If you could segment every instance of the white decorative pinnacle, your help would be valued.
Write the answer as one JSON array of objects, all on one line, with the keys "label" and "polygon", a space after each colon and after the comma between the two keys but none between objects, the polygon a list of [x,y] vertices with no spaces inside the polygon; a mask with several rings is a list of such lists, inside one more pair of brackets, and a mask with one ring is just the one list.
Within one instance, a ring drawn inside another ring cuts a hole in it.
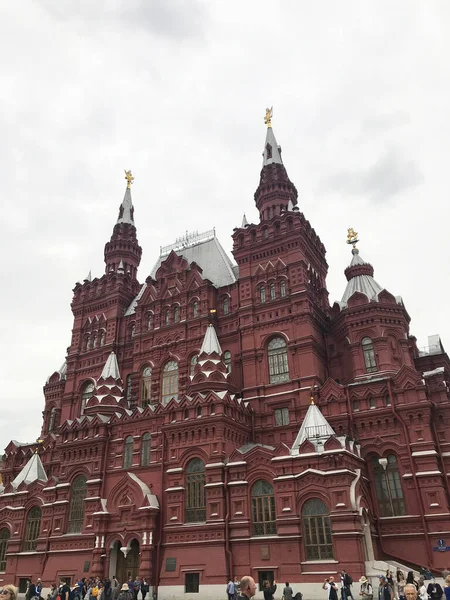
[{"label": "white decorative pinnacle", "polygon": [[210,324],[207,329],[200,352],[200,354],[204,353],[209,354],[216,353],[220,355],[222,354],[222,351],[220,345],[214,326]]},{"label": "white decorative pinnacle", "polygon": [[113,377],[114,380],[120,379],[120,373],[117,358],[114,352],[111,352],[106,362],[101,374],[100,378],[106,379],[109,377]]}]

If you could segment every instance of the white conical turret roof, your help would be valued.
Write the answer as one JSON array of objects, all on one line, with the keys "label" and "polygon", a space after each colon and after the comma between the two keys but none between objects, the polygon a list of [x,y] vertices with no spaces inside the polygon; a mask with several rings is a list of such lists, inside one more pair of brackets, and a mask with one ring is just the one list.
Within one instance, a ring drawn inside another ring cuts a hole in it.
[{"label": "white conical turret roof", "polygon": [[248,221],[245,214],[244,212],[241,226],[241,228],[244,228],[248,226]]},{"label": "white conical turret roof", "polygon": [[119,215],[116,223],[126,223],[134,225],[134,208],[132,202],[131,194],[131,190],[129,186],[127,186],[124,197],[119,210]]},{"label": "white conical turret roof", "polygon": [[204,353],[209,354],[216,353],[220,355],[222,354],[222,350],[214,327],[211,323],[207,328],[201,349],[200,354]]},{"label": "white conical turret roof", "polygon": [[120,373],[116,355],[114,352],[111,352],[106,362],[101,374],[100,378],[106,379],[111,376],[114,380],[120,379]]},{"label": "white conical turret roof", "polygon": [[323,446],[323,443],[330,437],[335,435],[334,431],[315,403],[312,401],[305,416],[305,418],[301,426],[298,434],[291,449],[291,454],[299,454],[299,448],[307,438],[309,440],[315,445],[316,450]]},{"label": "white conical turret roof", "polygon": [[46,473],[41,461],[39,454],[36,451],[13,481],[12,484],[13,488],[17,489],[21,483],[29,484],[39,480],[45,482],[48,480]]},{"label": "white conical turret roof", "polygon": [[[350,273],[350,277],[343,295],[341,302],[342,304],[346,305],[349,299],[355,292],[359,292],[367,296],[370,301],[378,301],[378,295],[384,288],[374,279],[372,266],[365,262],[361,257],[357,248],[353,248],[352,251],[353,256],[350,264],[346,271]],[[362,272],[361,268],[355,271],[360,271],[358,274],[352,275],[352,267],[367,267],[367,272]]]},{"label": "white conical turret roof", "polygon": [[271,126],[267,127],[267,131],[263,154],[263,167],[274,163],[283,164],[281,156],[281,146],[278,145],[274,135],[273,130]]}]

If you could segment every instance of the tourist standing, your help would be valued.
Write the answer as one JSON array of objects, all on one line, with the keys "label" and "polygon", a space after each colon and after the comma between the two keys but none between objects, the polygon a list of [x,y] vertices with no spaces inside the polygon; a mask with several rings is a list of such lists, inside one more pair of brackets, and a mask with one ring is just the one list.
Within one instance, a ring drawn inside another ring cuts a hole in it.
[{"label": "tourist standing", "polygon": [[274,594],[277,588],[276,582],[275,579],[271,585],[270,581],[266,580],[264,586],[263,590],[264,600],[274,600]]},{"label": "tourist standing", "polygon": [[292,600],[293,596],[293,590],[288,581],[285,584],[284,590],[283,588],[282,600]]},{"label": "tourist standing", "polygon": [[389,584],[385,575],[380,577],[379,592],[379,600],[393,600],[394,595],[392,587]]},{"label": "tourist standing", "polygon": [[333,576],[331,576],[325,580],[321,588],[327,591],[327,596],[328,600],[338,600],[337,586],[336,584]]},{"label": "tourist standing", "polygon": [[418,589],[418,584],[416,580],[414,579],[414,575],[413,571],[409,571],[407,575],[406,581],[406,585],[414,585],[416,588],[416,592]]},{"label": "tourist standing", "polygon": [[341,573],[341,580],[342,586],[341,590],[342,600],[346,600],[349,598],[353,599],[351,588],[353,581],[352,577],[344,570],[342,570]]},{"label": "tourist standing", "polygon": [[358,580],[361,584],[360,591],[359,595],[362,597],[362,600],[373,600],[373,589],[371,584],[366,577],[367,576],[363,576]]},{"label": "tourist standing", "polygon": [[233,580],[232,581],[231,576],[226,587],[226,591],[228,598],[228,600],[234,600],[235,592],[235,588]]},{"label": "tourist standing", "polygon": [[240,593],[239,600],[249,600],[255,595],[256,589],[256,584],[254,580],[251,576],[245,576],[241,579],[240,586]]}]

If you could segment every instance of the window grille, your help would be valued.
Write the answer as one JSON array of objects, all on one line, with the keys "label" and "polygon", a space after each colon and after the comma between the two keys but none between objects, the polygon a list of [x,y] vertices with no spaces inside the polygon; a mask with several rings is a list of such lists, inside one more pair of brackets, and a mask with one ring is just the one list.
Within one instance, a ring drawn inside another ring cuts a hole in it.
[{"label": "window grille", "polygon": [[393,454],[387,455],[387,464],[385,470],[380,463],[378,457],[373,457],[372,462],[375,480],[376,493],[380,516],[401,516],[406,514],[406,509],[400,475],[398,468],[397,457]]},{"label": "window grille", "polygon": [[276,533],[275,500],[273,486],[268,482],[264,480],[259,480],[252,486],[252,532],[254,536],[277,534]]},{"label": "window grille", "polygon": [[260,301],[261,303],[265,303],[266,301],[266,290],[264,286],[261,286],[260,289]]},{"label": "window grille", "polygon": [[180,306],[176,305],[173,310],[173,319],[175,323],[178,322],[179,322],[180,316],[180,312],[179,307]]},{"label": "window grille", "polygon": [[84,516],[84,501],[87,493],[86,484],[86,478],[84,475],[80,475],[74,480],[71,491],[71,496],[69,512],[68,533],[81,533],[83,528]]},{"label": "window grille", "polygon": [[320,560],[333,559],[333,549],[330,518],[328,509],[322,501],[318,499],[311,499],[305,503],[302,512],[302,518],[304,533],[304,540],[306,560]]},{"label": "window grille", "polygon": [[125,440],[124,447],[123,463],[123,467],[124,469],[128,469],[132,466],[133,456],[133,451],[134,441],[132,436],[127,436]]},{"label": "window grille", "polygon": [[280,295],[281,297],[285,297],[286,295],[286,282],[285,280],[281,280],[280,285]]},{"label": "window grille", "polygon": [[201,459],[195,458],[188,463],[186,471],[186,522],[202,522],[206,521],[206,504],[205,481],[205,465]]},{"label": "window grille", "polygon": [[227,373],[231,373],[232,368],[231,361],[231,352],[229,351],[225,351],[223,354],[223,361],[226,367],[227,371]]},{"label": "window grille", "polygon": [[287,350],[286,343],[283,338],[278,337],[272,339],[269,343],[268,350],[269,379],[270,383],[277,383],[287,381],[289,380],[289,374]]},{"label": "window grille", "polygon": [[6,556],[8,544],[10,537],[10,533],[7,527],[0,530],[0,572],[6,572]]},{"label": "window grille", "polygon": [[198,302],[196,301],[194,301],[192,306],[193,308],[193,317],[197,317],[199,312],[198,309]]},{"label": "window grille", "polygon": [[178,399],[178,365],[176,361],[170,361],[163,367],[162,384],[162,398],[161,400],[163,405],[167,404],[172,398]]},{"label": "window grille", "polygon": [[276,284],[272,283],[270,285],[270,298],[271,300],[275,300],[276,298],[276,292],[275,285]]},{"label": "window grille", "polygon": [[225,315],[229,314],[229,299],[230,298],[226,297],[223,300],[223,314]]},{"label": "window grille", "polygon": [[282,408],[280,409],[275,409],[274,413],[275,417],[275,426],[289,425],[290,420],[289,419],[289,409],[287,408]]},{"label": "window grille", "polygon": [[366,371],[369,373],[378,371],[376,359],[373,342],[369,337],[364,337],[362,343],[363,353]]},{"label": "window grille", "polygon": [[41,523],[41,515],[42,517],[41,509],[36,506],[31,508],[28,514],[26,525],[26,530],[24,547],[24,551],[35,551],[37,547],[37,543],[40,531]]},{"label": "window grille", "polygon": [[185,593],[199,593],[199,573],[185,573]]},{"label": "window grille", "polygon": [[151,434],[147,432],[143,434],[141,444],[141,466],[148,466],[150,462],[151,440]]}]

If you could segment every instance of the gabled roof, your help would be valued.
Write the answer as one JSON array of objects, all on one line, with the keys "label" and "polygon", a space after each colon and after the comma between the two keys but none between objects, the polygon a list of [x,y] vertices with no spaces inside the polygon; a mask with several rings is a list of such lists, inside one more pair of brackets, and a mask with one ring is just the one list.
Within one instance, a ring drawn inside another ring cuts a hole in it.
[{"label": "gabled roof", "polygon": [[298,434],[291,448],[291,454],[299,454],[299,448],[303,443],[307,439],[311,441],[317,450],[321,447],[323,447],[323,443],[329,438],[336,435],[334,431],[315,403],[313,401],[309,407],[304,420],[301,426]]},{"label": "gabled roof", "polygon": [[48,478],[45,471],[38,453],[34,453],[32,456],[13,481],[12,485],[14,489],[17,489],[21,483],[29,484],[36,481],[41,481],[46,482]]},{"label": "gabled roof", "polygon": [[[202,275],[204,279],[210,280],[216,288],[232,284],[237,280],[233,269],[234,265],[219,242],[214,233],[214,237],[184,247],[174,248],[176,254],[186,259],[189,264],[195,262],[203,271]],[[158,259],[151,272],[151,276],[154,280],[157,271],[167,256],[163,254]]]}]

